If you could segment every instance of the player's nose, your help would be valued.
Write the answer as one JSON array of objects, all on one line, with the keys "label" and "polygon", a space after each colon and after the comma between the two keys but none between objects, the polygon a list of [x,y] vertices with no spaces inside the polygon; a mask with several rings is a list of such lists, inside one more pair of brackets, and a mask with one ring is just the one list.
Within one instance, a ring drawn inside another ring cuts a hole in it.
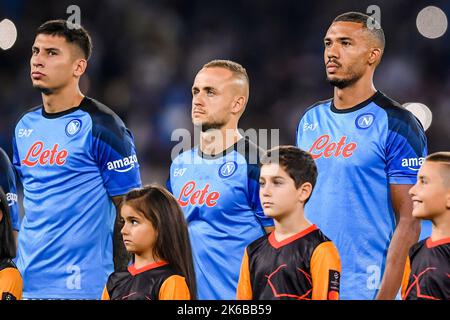
[{"label": "player's nose", "polygon": [[128,228],[126,223],[124,223],[123,227],[121,229],[121,234],[124,235],[128,234]]},{"label": "player's nose", "polygon": [[410,196],[414,196],[416,193],[416,185],[418,184],[413,185],[411,188],[410,188],[408,192]]},{"label": "player's nose", "polygon": [[327,58],[329,59],[334,58],[338,58],[339,55],[337,46],[334,44],[330,44],[330,45],[326,47],[325,52]]}]

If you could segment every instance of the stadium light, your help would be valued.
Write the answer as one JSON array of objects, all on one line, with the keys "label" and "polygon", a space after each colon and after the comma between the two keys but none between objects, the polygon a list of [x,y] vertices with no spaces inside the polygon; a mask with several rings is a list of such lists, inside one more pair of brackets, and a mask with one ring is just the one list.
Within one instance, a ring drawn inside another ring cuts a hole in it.
[{"label": "stadium light", "polygon": [[431,39],[435,39],[440,37],[446,32],[448,25],[446,14],[439,8],[434,6],[428,6],[421,10],[418,15],[416,21],[416,25],[418,30],[421,35],[427,38]]},{"label": "stadium light", "polygon": [[7,19],[5,19],[0,22],[0,48],[4,50],[7,50],[13,46],[16,41],[17,37],[17,30],[14,24],[11,20]]},{"label": "stadium light", "polygon": [[425,104],[414,102],[410,103],[407,103],[403,104],[404,107],[415,115],[416,117],[421,123],[425,131],[430,127],[432,120],[432,112]]}]

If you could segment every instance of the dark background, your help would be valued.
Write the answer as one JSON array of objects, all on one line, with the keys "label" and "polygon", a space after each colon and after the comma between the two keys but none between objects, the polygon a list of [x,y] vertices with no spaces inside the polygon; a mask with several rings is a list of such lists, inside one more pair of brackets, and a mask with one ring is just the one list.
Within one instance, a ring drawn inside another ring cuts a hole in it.
[{"label": "dark background", "polygon": [[11,155],[11,139],[15,122],[21,114],[31,107],[41,104],[40,93],[33,89],[29,75],[29,58],[36,28],[46,20],[70,17],[66,12],[68,5],[77,4],[81,10],[81,24],[90,31],[94,44],[94,51],[81,84],[84,93],[106,104],[119,114],[135,136],[143,183],[164,182],[168,174],[171,148],[177,143],[169,141],[172,131],[177,128],[193,129],[190,121],[191,87],[194,76],[204,63],[217,58],[236,60],[246,68],[251,80],[250,102],[239,126],[244,129],[255,128],[280,129],[280,144],[294,144],[296,126],[305,108],[317,101],[332,97],[332,87],[326,82],[323,58],[323,38],[333,18],[346,11],[366,11],[368,6],[374,4],[381,8],[381,23],[386,35],[386,51],[375,77],[375,86],[400,103],[419,102],[426,104],[433,113],[433,123],[427,132],[429,152],[450,150],[450,38],[448,30],[440,39],[428,39],[419,34],[416,25],[416,17],[420,10],[429,5],[439,6],[449,17],[450,1],[269,1],[253,0],[231,1],[182,0],[148,1],[139,0],[85,1],[50,1],[0,0],[0,20],[7,18],[14,22],[18,31],[18,39],[11,49],[0,52],[0,146]]}]

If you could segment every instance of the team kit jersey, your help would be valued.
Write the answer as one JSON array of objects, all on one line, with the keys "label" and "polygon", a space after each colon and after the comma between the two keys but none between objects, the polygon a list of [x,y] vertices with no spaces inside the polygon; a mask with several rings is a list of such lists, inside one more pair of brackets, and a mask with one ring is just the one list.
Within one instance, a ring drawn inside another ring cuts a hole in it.
[{"label": "team kit jersey", "polygon": [[112,110],[93,99],[85,97],[78,106],[59,113],[46,113],[42,105],[32,109],[22,116],[15,127],[13,163],[18,170],[24,189],[24,216],[19,234],[19,241],[17,265],[24,279],[24,299],[99,299],[108,276],[113,270],[113,253],[112,240],[116,211],[111,197],[125,194],[131,189],[141,186],[138,163],[132,134],[120,119]]},{"label": "team kit jersey", "polygon": [[169,189],[177,199],[186,217],[192,247],[199,299],[235,299],[241,261],[246,246],[265,234],[264,227],[273,226],[273,220],[264,216],[259,199],[259,157],[261,150],[246,138],[243,138],[222,153],[215,156],[203,154],[198,146],[179,155],[171,164],[169,180],[167,184]]},{"label": "team kit jersey", "polygon": [[407,261],[405,272],[402,284],[402,298],[405,300],[450,300],[450,238],[443,239],[438,241],[433,241],[429,238],[423,240],[411,247]]},{"label": "team kit jersey", "polygon": [[128,271],[124,272],[115,272],[109,276],[108,281],[102,295],[102,300],[190,300],[190,296],[189,289],[183,276],[176,273],[166,261],[160,261],[141,268],[136,268],[134,264],[128,267]]},{"label": "team kit jersey", "polygon": [[237,299],[242,300],[337,300],[339,296],[339,285],[341,268],[337,249],[329,239],[318,229],[315,224],[306,229],[282,241],[277,241],[273,232],[255,241],[248,246],[244,254],[237,291]]},{"label": "team kit jersey", "polygon": [[20,274],[16,266],[12,260],[8,259],[0,260],[0,300],[18,300],[22,299],[23,282]]},{"label": "team kit jersey", "polygon": [[[416,118],[399,104],[378,91],[369,99],[350,109],[342,110],[335,108],[332,99],[317,103],[306,110],[299,123],[297,131],[297,146],[309,152],[315,160],[318,168],[318,179],[313,193],[305,207],[306,217],[315,224],[331,239],[338,249],[342,264],[341,299],[373,299],[377,294],[385,267],[386,255],[396,224],[395,215],[392,206],[389,184],[415,184],[417,172],[427,153],[426,137],[422,127]],[[427,224],[423,226],[422,238],[430,233],[431,225]]]},{"label": "team kit jersey", "polygon": [[20,226],[20,221],[18,203],[18,199],[16,189],[16,177],[14,172],[13,167],[6,153],[0,147],[0,186],[3,190],[7,198],[10,214],[12,226],[14,230],[18,231]]}]

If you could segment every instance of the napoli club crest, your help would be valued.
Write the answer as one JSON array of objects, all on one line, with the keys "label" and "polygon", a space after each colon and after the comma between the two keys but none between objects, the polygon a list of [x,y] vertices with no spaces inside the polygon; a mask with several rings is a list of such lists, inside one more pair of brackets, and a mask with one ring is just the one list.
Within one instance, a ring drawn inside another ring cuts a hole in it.
[{"label": "napoli club crest", "polygon": [[220,166],[219,173],[219,175],[223,178],[225,178],[229,177],[233,175],[237,168],[237,163],[233,161],[229,161]]},{"label": "napoli club crest", "polygon": [[67,124],[65,129],[66,135],[70,137],[73,136],[80,131],[82,123],[81,120],[77,119],[73,119],[75,120],[72,120]]},{"label": "napoli club crest", "polygon": [[370,127],[373,123],[375,118],[374,114],[370,113],[365,113],[358,116],[355,122],[357,127],[360,129],[366,129]]}]

